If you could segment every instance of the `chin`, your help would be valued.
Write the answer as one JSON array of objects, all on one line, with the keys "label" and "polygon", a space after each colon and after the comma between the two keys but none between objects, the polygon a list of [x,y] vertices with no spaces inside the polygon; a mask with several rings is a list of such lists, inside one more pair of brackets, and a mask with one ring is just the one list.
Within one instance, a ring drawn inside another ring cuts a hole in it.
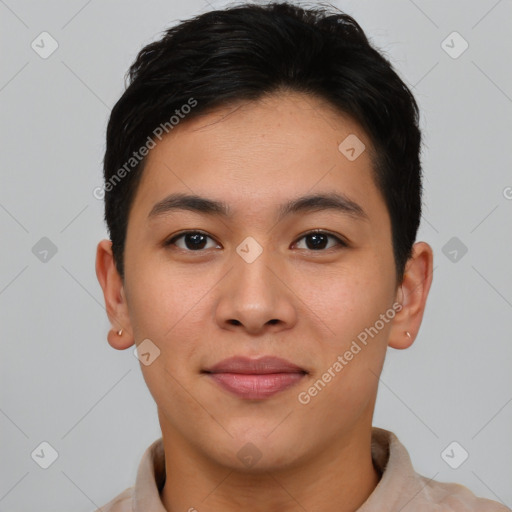
[{"label": "chin", "polygon": [[262,472],[283,470],[292,466],[298,461],[300,455],[297,451],[297,446],[301,444],[302,439],[296,439],[284,429],[279,433],[275,430],[277,423],[271,425],[265,424],[264,427],[247,426],[243,434],[227,430],[233,435],[223,447],[220,441],[209,443],[209,448],[213,445],[219,446],[219,450],[216,454],[215,458],[220,464],[225,465],[235,471],[256,474]]}]

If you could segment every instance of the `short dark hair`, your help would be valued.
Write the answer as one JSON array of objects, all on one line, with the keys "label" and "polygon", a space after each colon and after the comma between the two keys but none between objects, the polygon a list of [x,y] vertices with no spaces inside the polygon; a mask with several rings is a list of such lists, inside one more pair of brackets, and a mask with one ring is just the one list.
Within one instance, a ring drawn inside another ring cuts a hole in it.
[{"label": "short dark hair", "polygon": [[208,12],[184,21],[165,31],[162,38],[145,46],[139,53],[126,75],[129,85],[112,110],[107,129],[104,163],[105,219],[109,230],[116,269],[124,279],[123,257],[129,213],[146,160],[139,151],[164,131],[169,132],[175,126],[171,119],[182,112],[187,113],[184,122],[198,116],[235,103],[252,101],[279,91],[297,91],[328,102],[337,111],[354,119],[370,137],[374,179],[383,196],[391,219],[392,239],[397,279],[401,280],[416,237],[421,215],[421,198],[422,188],[420,155],[421,135],[418,124],[418,106],[411,92],[384,56],[370,44],[363,30],[353,18],[331,6],[305,9],[286,2],[263,5],[246,4]]}]

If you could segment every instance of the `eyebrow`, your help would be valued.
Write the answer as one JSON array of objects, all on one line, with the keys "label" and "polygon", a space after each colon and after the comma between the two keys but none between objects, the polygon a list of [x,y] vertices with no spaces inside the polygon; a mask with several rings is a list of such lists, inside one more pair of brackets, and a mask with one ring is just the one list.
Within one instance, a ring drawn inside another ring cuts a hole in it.
[{"label": "eyebrow", "polygon": [[[278,221],[292,214],[313,212],[327,210],[333,210],[365,221],[369,217],[361,206],[344,195],[332,192],[328,193],[313,194],[299,197],[279,206],[277,216]],[[155,204],[148,215],[149,219],[161,216],[175,210],[186,210],[209,216],[215,216],[227,218],[232,216],[231,208],[224,202],[192,194],[174,193]]]}]

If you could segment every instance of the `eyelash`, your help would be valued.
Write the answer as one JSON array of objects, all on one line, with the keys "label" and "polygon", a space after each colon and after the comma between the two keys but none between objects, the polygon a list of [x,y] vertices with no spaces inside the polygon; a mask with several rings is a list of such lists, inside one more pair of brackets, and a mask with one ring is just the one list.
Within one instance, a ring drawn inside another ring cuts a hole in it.
[{"label": "eyelash", "polygon": [[[304,234],[299,237],[296,243],[306,237],[310,235],[320,234],[321,235],[325,235],[336,240],[338,246],[345,248],[350,245],[345,241],[339,237],[327,231],[322,230],[318,229],[319,230],[312,230]],[[214,240],[209,234],[200,230],[188,230],[175,235],[169,239],[165,241],[163,245],[167,247],[174,245],[176,241],[182,238],[188,234],[200,234]],[[190,253],[200,253],[205,251],[206,249],[193,250],[187,249],[177,248]],[[331,248],[317,250],[311,249],[305,249],[313,252],[328,252],[336,247],[329,247]]]}]

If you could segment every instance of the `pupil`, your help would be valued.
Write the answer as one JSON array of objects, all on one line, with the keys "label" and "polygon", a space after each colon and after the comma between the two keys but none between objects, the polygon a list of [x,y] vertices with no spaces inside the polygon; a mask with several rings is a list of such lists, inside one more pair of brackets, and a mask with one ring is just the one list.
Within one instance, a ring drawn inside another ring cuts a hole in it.
[{"label": "pupil", "polygon": [[[190,234],[186,235],[186,239],[187,243],[186,244],[188,249],[200,249],[204,246],[206,237],[200,233],[193,233],[195,234]],[[193,246],[191,247],[188,242],[193,239],[193,241],[191,245]],[[201,238],[203,238],[202,242]]]},{"label": "pupil", "polygon": [[[315,241],[311,244],[307,244],[309,249],[320,249],[324,247],[325,247],[325,242],[327,238],[325,235],[321,234],[313,234],[308,236],[309,240],[313,240]],[[318,239],[323,238],[323,240],[318,241],[320,240]]]}]

